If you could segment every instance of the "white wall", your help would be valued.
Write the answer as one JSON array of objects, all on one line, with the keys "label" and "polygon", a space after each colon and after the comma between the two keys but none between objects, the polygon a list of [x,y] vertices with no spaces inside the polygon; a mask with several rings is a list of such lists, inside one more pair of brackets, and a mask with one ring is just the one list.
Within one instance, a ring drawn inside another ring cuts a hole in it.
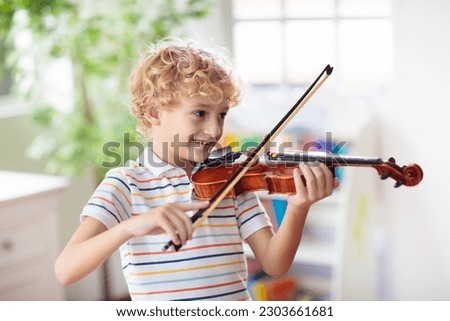
[{"label": "white wall", "polygon": [[380,106],[378,112],[383,124],[379,133],[384,156],[396,156],[399,163],[416,162],[424,169],[424,180],[420,185],[412,189],[404,188],[394,191],[387,186],[383,186],[380,212],[392,242],[394,271],[393,278],[393,299],[404,300],[450,300],[450,206],[449,202],[450,190],[450,174],[447,169],[447,161],[450,155],[447,147],[448,129],[448,118],[443,115],[448,114],[450,105],[448,94],[450,89],[450,3],[446,0],[394,0],[394,65],[393,102],[391,106]]},{"label": "white wall", "polygon": [[232,30],[231,17],[231,1],[225,1],[215,0],[210,10],[209,16],[205,19],[193,21],[188,23],[184,31],[187,36],[191,38],[200,40],[208,46],[213,48],[222,47],[231,52],[232,41],[231,34]]}]

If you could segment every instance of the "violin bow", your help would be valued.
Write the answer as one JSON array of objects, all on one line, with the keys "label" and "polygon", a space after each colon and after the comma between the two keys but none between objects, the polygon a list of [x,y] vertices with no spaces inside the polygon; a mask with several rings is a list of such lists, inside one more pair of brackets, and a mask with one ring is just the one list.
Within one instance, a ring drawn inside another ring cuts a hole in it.
[{"label": "violin bow", "polygon": [[[210,205],[206,208],[198,210],[191,218],[194,229],[198,228],[226,196],[237,183],[246,173],[250,168],[259,158],[270,144],[287,125],[304,106],[322,85],[333,71],[333,67],[328,64],[320,74],[300,98],[267,135],[262,140],[257,147],[253,149],[247,154],[247,158],[241,163],[239,167],[228,179],[214,194],[210,199]],[[167,250],[173,245],[176,252],[181,246],[176,245],[171,241],[164,246],[163,251]]]}]

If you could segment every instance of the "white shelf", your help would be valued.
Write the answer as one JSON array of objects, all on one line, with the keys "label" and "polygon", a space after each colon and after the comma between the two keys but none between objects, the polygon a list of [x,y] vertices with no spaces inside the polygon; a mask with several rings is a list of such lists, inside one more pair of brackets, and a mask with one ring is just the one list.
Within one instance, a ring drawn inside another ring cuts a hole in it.
[{"label": "white shelf", "polygon": [[35,195],[52,191],[65,189],[69,183],[68,179],[64,177],[43,175],[31,173],[0,171],[0,180],[2,183],[0,186],[0,200],[1,202],[20,198],[29,195]]}]

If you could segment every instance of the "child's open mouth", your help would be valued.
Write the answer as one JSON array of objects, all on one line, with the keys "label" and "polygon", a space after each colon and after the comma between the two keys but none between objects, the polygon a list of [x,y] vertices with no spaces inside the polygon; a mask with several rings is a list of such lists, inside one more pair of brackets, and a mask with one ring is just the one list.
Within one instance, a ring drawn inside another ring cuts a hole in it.
[{"label": "child's open mouth", "polygon": [[216,142],[214,141],[210,141],[194,140],[194,147],[205,148],[213,148],[216,144]]}]

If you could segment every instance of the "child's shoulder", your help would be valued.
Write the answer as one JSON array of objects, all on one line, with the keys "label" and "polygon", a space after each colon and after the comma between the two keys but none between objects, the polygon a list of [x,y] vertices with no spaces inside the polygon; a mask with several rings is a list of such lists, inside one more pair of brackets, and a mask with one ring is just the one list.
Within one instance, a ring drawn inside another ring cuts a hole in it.
[{"label": "child's shoulder", "polygon": [[117,167],[111,169],[106,172],[105,178],[108,177],[113,177],[126,179],[128,177],[138,175],[150,174],[150,171],[145,167],[141,166],[138,162],[129,160],[125,166]]}]

